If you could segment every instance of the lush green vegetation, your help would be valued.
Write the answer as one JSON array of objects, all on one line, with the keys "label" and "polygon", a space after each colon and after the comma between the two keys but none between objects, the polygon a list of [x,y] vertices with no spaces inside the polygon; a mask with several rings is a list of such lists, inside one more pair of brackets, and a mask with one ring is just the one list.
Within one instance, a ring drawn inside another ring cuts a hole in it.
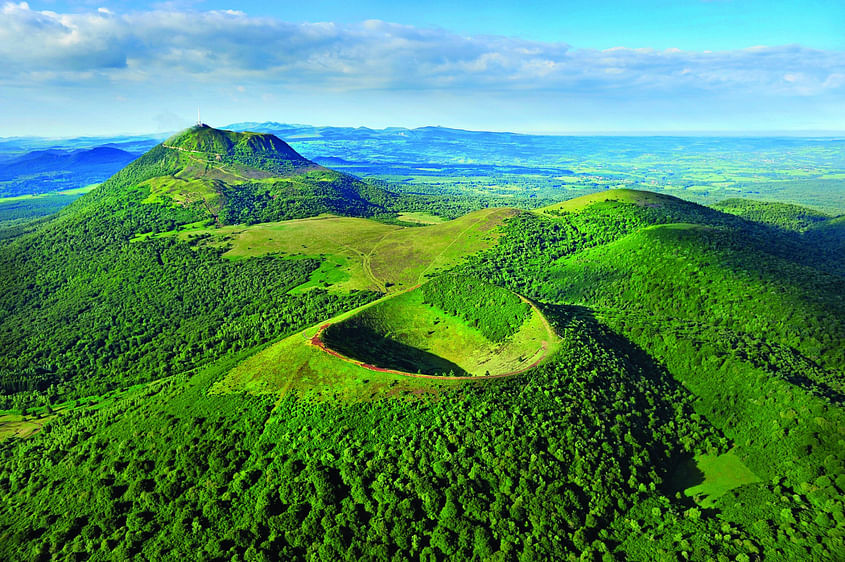
[{"label": "lush green vegetation", "polygon": [[73,201],[76,197],[59,194],[50,194],[52,195],[6,198],[0,199],[0,227],[5,229],[30,219],[54,214]]},{"label": "lush green vegetation", "polygon": [[[609,558],[619,541],[608,524],[658,492],[667,459],[682,452],[677,435],[690,444],[689,453],[719,449],[719,439],[692,416],[691,398],[660,370],[643,364],[623,350],[613,350],[602,328],[576,319],[564,308],[549,311],[568,344],[554,362],[526,377],[465,386],[431,400],[397,398],[352,404],[242,395],[207,395],[207,389],[225,364],[190,378],[177,377],[152,385],[110,408],[78,410],[30,440],[6,442],[1,447],[0,492],[4,497],[4,535],[0,548],[7,558],[22,559],[92,555],[97,559],[121,556],[268,559],[452,558],[547,559],[588,552]],[[718,524],[696,520],[698,535],[686,550],[704,555],[752,553],[755,547],[741,530],[732,530],[732,540],[715,540]],[[660,518],[671,522],[678,511],[667,504]]]},{"label": "lush green vegetation", "polygon": [[783,229],[799,232],[804,232],[813,226],[830,219],[830,216],[808,208],[792,204],[776,202],[768,202],[740,199],[728,199],[714,205],[714,208],[757,222],[773,225]]},{"label": "lush green vegetation", "polygon": [[132,241],[139,233],[164,232],[209,218],[211,211],[198,200],[184,206],[145,202],[151,192],[147,180],[184,171],[184,154],[161,144],[64,210],[57,217],[10,241],[0,252],[0,284],[5,288],[0,297],[0,341],[5,352],[0,359],[0,383],[7,394],[2,400],[5,407],[19,407],[71,397],[80,397],[188,371],[240,350],[266,342],[374,298],[370,292],[328,293],[323,289],[293,294],[288,291],[305,283],[320,266],[319,259],[287,259],[280,255],[236,262],[220,257],[224,249],[183,243],[171,238],[150,238],[142,242]]},{"label": "lush green vegetation", "polygon": [[[816,248],[796,237],[685,204],[657,208],[610,202],[596,203],[550,220],[524,214],[510,221],[499,244],[465,268],[539,300],[581,305],[586,313],[644,349],[698,396],[697,411],[722,430],[736,446],[736,455],[765,482],[731,491],[716,502],[722,520],[747,528],[770,557],[779,558],[832,557],[843,548],[841,533],[831,533],[828,525],[842,517],[842,501],[831,502],[832,485],[845,466],[840,430],[845,424],[842,408],[845,328],[842,295],[845,291],[843,277],[826,272],[842,265],[841,254],[835,264],[823,260]],[[790,514],[781,518],[777,504]]]},{"label": "lush green vegetation", "polygon": [[426,302],[451,315],[461,318],[477,329],[492,342],[499,342],[513,335],[527,319],[531,312],[530,306],[513,293],[473,278],[462,275],[442,275],[423,285],[421,289]]},{"label": "lush green vegetation", "polygon": [[[463,376],[501,375],[520,371],[551,354],[556,346],[557,338],[547,326],[541,315],[508,291],[473,279],[458,279],[454,276],[442,276],[434,279],[420,288],[380,302],[328,327],[322,337],[328,348],[370,365],[411,373]],[[431,286],[450,291],[446,299],[439,300],[447,305],[461,306],[464,313],[446,311],[444,307],[434,305],[429,295],[436,294],[425,290]],[[486,320],[496,315],[502,316],[492,324],[498,331],[480,328]],[[459,291],[464,291],[469,300],[461,301]],[[464,302],[472,303],[473,307],[463,306]],[[446,277],[446,283],[439,282]]]},{"label": "lush green vegetation", "polygon": [[[0,274],[5,291],[0,300],[5,319],[0,328],[3,350],[0,382],[6,392],[26,390],[39,391],[52,400],[58,396],[81,396],[185,371],[238,350],[270,340],[370,298],[366,292],[342,297],[318,290],[292,295],[286,291],[305,282],[320,263],[310,259],[288,260],[275,256],[235,262],[219,257],[220,250],[195,249],[173,240],[155,239],[140,243],[115,245],[95,252],[57,243],[45,237],[24,239],[4,253]],[[21,404],[28,394],[18,393],[5,407]],[[76,237],[77,244],[84,243],[85,237]]]},{"label": "lush green vegetation", "polygon": [[[315,166],[276,138],[198,128],[162,144],[53,217],[24,225],[0,245],[0,409],[0,557],[11,560],[87,559],[538,560],[558,559],[839,560],[845,550],[845,380],[845,268],[842,220],[790,206],[727,201],[723,212],[670,197],[629,190],[607,192],[529,212],[487,209],[429,227],[388,224],[358,217],[413,219],[425,211],[448,217],[482,204],[454,193],[398,193]],[[325,344],[365,362],[413,371],[481,375],[516,371],[547,350],[538,368],[500,379],[429,380],[377,372],[325,352],[312,338],[326,322]],[[553,339],[540,315],[513,293],[536,301],[558,334]]]},{"label": "lush green vegetation", "polygon": [[327,288],[333,291],[347,291],[353,289],[369,289],[392,293],[418,285],[427,278],[450,268],[472,254],[493,245],[498,235],[498,227],[518,210],[505,208],[479,210],[454,220],[431,225],[410,227],[350,217],[324,216],[251,225],[236,225],[213,228],[182,228],[159,236],[176,236],[200,247],[226,248],[224,256],[233,259],[279,254],[296,259],[305,256],[323,260],[323,271],[316,276],[323,276],[329,266],[325,260],[333,261],[340,270],[337,283]]},{"label": "lush green vegetation", "polygon": [[281,180],[271,183],[266,182],[257,184],[249,183],[226,187],[221,192],[226,201],[219,219],[225,224],[251,224],[310,217],[326,213],[340,214],[350,216],[372,216],[386,212],[384,208],[373,203],[361,193],[362,183],[350,176],[329,171],[307,172],[299,176],[294,180]]}]

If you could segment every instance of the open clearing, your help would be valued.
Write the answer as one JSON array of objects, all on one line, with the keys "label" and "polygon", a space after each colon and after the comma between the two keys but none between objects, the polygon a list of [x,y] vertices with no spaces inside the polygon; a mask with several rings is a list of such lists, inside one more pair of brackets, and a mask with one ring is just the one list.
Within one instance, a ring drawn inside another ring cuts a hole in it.
[{"label": "open clearing", "polygon": [[407,212],[405,213],[400,213],[397,218],[401,221],[408,223],[414,223],[427,225],[445,222],[443,218],[426,212]]},{"label": "open clearing", "polygon": [[498,237],[497,227],[520,211],[508,208],[479,210],[451,221],[419,227],[404,227],[386,224],[367,219],[323,215],[311,218],[259,224],[250,226],[238,225],[177,232],[179,238],[207,237],[205,244],[230,248],[222,255],[231,259],[241,259],[275,253],[292,257],[312,257],[328,261],[311,278],[305,287],[323,286],[332,291],[371,290],[389,293],[400,292],[447,268],[454,266],[467,256],[491,246]]},{"label": "open clearing", "polygon": [[380,240],[365,261],[365,267],[388,288],[403,290],[423,282],[430,276],[434,276],[458,263],[467,256],[490,247],[498,237],[498,228],[507,219],[517,214],[518,210],[510,208],[496,208],[476,211],[454,220],[432,226],[404,228],[388,234]]},{"label": "open clearing", "polygon": [[24,438],[31,437],[42,429],[43,425],[54,417],[54,415],[49,415],[41,417],[25,416],[17,414],[9,414],[0,416],[0,441],[13,437],[16,438]]},{"label": "open clearing", "polygon": [[694,498],[697,503],[703,507],[712,507],[717,499],[729,491],[740,486],[761,481],[759,477],[751,471],[732,450],[722,455],[699,455],[692,459],[688,459],[679,465],[675,471],[672,479],[675,489],[682,490],[686,496]]}]

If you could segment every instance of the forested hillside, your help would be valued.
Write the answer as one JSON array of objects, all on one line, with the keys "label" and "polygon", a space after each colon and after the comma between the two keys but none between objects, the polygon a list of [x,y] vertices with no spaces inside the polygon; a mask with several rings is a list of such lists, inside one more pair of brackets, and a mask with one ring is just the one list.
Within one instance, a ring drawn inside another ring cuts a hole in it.
[{"label": "forested hillside", "polygon": [[[838,560],[843,552],[845,305],[845,260],[836,251],[842,220],[791,207],[727,203],[728,213],[665,196],[627,190],[609,191],[537,210],[482,213],[431,227],[407,226],[396,213],[423,205],[424,197],[403,196],[311,164],[277,139],[202,128],[160,145],[57,215],[12,234],[0,247],[0,409],[4,439],[0,444],[0,557],[11,560],[89,559],[320,560],[547,560],[551,559]],[[413,378],[372,365],[442,372],[470,355],[475,363],[448,380]],[[325,212],[394,222],[330,217],[255,227],[252,223],[311,216]],[[368,363],[351,365],[326,352],[325,344]],[[462,206],[434,196],[432,203],[457,214]]]},{"label": "forested hillside", "polygon": [[[348,559],[462,558],[546,559],[584,551],[607,557],[619,541],[608,525],[659,488],[667,472],[667,460],[684,451],[718,450],[723,442],[692,416],[691,397],[654,365],[640,363],[635,351],[613,350],[612,337],[598,326],[576,319],[563,307],[549,312],[568,346],[556,360],[525,378],[505,379],[494,384],[465,386],[432,399],[390,399],[353,404],[247,395],[207,396],[207,387],[227,364],[189,378],[175,377],[100,409],[81,409],[33,440],[4,443],[0,489],[5,496],[3,553],[16,559],[93,554],[98,560],[119,556],[269,559],[283,558]],[[753,545],[714,539],[718,521],[684,519],[684,508],[655,502],[661,524],[698,537],[685,550],[707,556],[753,553]],[[734,539],[748,536],[736,528]]]},{"label": "forested hillside", "polygon": [[842,271],[842,254],[833,260],[809,241],[687,204],[653,207],[611,201],[597,203],[550,218],[522,214],[509,222],[501,242],[464,269],[540,300],[582,306],[582,314],[596,319],[649,354],[699,398],[695,410],[726,434],[734,452],[763,482],[744,486],[717,501],[721,519],[746,527],[770,556],[789,560],[811,556],[834,560],[843,550],[842,534],[830,529],[844,516],[841,498],[845,464],[841,436],[845,423],[842,407],[845,366],[845,278],[829,271]]},{"label": "forested hillside", "polygon": [[464,276],[443,275],[424,285],[422,291],[426,302],[451,315],[460,317],[479,329],[490,340],[496,342],[504,339],[517,331],[530,314],[530,307],[512,293]]}]

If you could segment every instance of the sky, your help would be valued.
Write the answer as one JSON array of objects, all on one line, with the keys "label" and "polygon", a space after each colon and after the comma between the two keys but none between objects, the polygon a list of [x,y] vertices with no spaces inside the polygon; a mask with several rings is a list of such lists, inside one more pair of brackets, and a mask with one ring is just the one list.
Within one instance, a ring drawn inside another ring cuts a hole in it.
[{"label": "sky", "polygon": [[247,121],[371,127],[436,125],[469,129],[548,133],[842,133],[845,126],[845,0],[573,0],[508,2],[471,0],[254,2],[198,1],[152,2],[95,0],[0,2],[0,136],[67,136],[148,133],[178,130],[194,123],[198,105],[205,122],[215,126]]}]

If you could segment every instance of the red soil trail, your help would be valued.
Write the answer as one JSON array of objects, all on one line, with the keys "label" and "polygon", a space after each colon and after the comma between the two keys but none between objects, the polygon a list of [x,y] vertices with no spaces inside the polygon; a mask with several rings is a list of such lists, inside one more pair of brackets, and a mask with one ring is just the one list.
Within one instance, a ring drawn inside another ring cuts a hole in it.
[{"label": "red soil trail", "polygon": [[[523,373],[539,365],[547,357],[548,345],[546,341],[542,341],[541,346],[535,354],[540,353],[539,357],[529,365],[520,369],[495,375],[473,376],[458,376],[436,375],[406,372],[397,370],[380,367],[350,358],[327,346],[323,340],[322,333],[332,324],[326,323],[321,326],[313,337],[308,341],[311,345],[341,360],[371,371],[410,377],[436,380],[473,381],[503,378]],[[553,329],[534,303],[518,294],[521,299],[532,307],[542,318],[550,336],[554,335]]]}]

